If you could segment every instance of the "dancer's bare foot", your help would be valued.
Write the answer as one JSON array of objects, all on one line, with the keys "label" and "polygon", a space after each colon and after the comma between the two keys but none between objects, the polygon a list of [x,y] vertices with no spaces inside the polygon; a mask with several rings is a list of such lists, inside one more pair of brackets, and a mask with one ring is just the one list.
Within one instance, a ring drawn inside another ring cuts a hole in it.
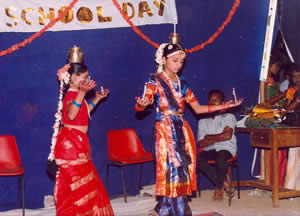
[{"label": "dancer's bare foot", "polygon": [[212,200],[216,201],[220,201],[223,200],[223,190],[219,189],[216,189],[212,198]]}]

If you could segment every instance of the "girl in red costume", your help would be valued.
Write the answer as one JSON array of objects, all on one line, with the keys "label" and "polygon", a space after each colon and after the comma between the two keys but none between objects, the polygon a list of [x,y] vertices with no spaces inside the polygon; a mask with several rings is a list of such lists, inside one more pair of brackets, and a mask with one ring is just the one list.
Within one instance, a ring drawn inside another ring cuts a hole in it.
[{"label": "girl in red costume", "polygon": [[[58,111],[56,115],[57,120],[54,126],[54,132],[52,140],[51,152],[49,158],[51,160],[55,159],[58,169],[56,176],[54,196],[55,196],[57,216],[112,216],[114,215],[109,198],[103,185],[91,160],[91,150],[87,134],[89,117],[90,113],[95,107],[98,102],[108,96],[109,90],[106,89],[101,92],[96,92],[95,98],[88,104],[84,98],[86,93],[96,87],[96,82],[89,78],[88,68],[84,64],[72,63],[59,70],[58,75],[61,83],[60,98],[58,105]],[[63,98],[63,93],[66,89],[67,91]],[[67,88],[63,87],[67,84]],[[60,128],[60,123],[63,126]]]}]

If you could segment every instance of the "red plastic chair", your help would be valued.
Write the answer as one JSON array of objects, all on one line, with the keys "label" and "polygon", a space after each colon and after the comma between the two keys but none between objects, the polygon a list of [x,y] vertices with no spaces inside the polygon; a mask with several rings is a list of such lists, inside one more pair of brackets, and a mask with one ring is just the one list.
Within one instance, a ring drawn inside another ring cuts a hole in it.
[{"label": "red plastic chair", "polygon": [[19,183],[18,186],[18,205],[20,204],[21,188],[21,181],[22,183],[22,189],[23,187],[22,193],[23,197],[22,198],[23,203],[22,204],[23,212],[23,216],[25,216],[25,206],[24,197],[25,199],[24,190],[24,170],[20,156],[18,148],[15,137],[11,135],[1,135],[0,138],[0,176],[18,176]]},{"label": "red plastic chair", "polygon": [[[238,156],[236,152],[236,155],[233,157],[227,160],[229,166],[228,167],[228,171],[227,175],[229,176],[229,191],[232,191],[233,187],[232,181],[233,177],[233,171],[232,173],[233,168],[236,168],[237,187],[238,195],[238,199],[240,199],[240,178],[238,160]],[[201,196],[200,185],[200,171],[201,170],[197,169],[197,185],[199,196],[199,197]],[[229,193],[229,206],[231,206],[232,198],[233,198],[233,194]],[[208,163],[213,166],[217,162],[214,160],[209,160]],[[203,148],[199,148],[198,152],[204,151],[203,150]]]},{"label": "red plastic chair", "polygon": [[124,177],[122,168],[126,166],[136,164],[140,164],[139,188],[142,189],[142,182],[143,164],[147,162],[151,162],[155,160],[152,153],[146,152],[137,135],[134,129],[130,128],[129,129],[111,130],[107,132],[108,140],[108,156],[110,161],[107,165],[106,176],[106,186],[108,187],[109,168],[112,166],[119,167],[121,176],[122,184],[123,189],[124,201],[127,202],[127,198],[125,188]]}]

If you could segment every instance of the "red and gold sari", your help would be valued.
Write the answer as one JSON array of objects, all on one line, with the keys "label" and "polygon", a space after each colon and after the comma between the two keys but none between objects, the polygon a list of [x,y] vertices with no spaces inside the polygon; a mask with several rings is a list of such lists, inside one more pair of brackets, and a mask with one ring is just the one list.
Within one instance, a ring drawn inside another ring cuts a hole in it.
[{"label": "red and gold sari", "polygon": [[59,168],[56,178],[55,188],[55,192],[54,192],[56,204],[57,216],[113,216],[114,214],[106,191],[103,185],[91,160],[91,152],[87,134],[83,133],[79,130],[62,127],[57,137],[57,142],[55,148],[55,154],[56,162]]}]

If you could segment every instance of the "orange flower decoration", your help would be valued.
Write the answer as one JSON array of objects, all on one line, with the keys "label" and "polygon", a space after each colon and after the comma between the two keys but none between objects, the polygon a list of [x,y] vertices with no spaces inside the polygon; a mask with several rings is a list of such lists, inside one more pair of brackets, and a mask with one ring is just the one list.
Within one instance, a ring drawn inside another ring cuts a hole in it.
[{"label": "orange flower decoration", "polygon": [[64,79],[69,78],[70,75],[69,74],[67,71],[69,70],[70,66],[70,64],[67,64],[65,65],[57,71],[58,80],[60,81],[62,80],[66,80]]},{"label": "orange flower decoration", "polygon": [[298,88],[294,87],[292,87],[288,89],[286,94],[286,98],[289,100],[293,100],[295,94],[298,90]]}]

